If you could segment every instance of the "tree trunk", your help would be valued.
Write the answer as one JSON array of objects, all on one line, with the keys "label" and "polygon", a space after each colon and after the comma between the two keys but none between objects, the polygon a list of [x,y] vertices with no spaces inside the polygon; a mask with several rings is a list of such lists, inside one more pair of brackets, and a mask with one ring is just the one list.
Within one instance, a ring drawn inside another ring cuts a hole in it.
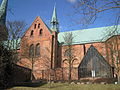
[{"label": "tree trunk", "polygon": [[31,81],[33,81],[33,59],[32,57],[32,61],[31,65],[32,63],[31,72]]},{"label": "tree trunk", "polygon": [[117,78],[118,80],[118,84],[120,84],[120,76],[119,74]]},{"label": "tree trunk", "polygon": [[68,81],[70,85],[71,82],[71,63],[69,59],[69,72]]}]

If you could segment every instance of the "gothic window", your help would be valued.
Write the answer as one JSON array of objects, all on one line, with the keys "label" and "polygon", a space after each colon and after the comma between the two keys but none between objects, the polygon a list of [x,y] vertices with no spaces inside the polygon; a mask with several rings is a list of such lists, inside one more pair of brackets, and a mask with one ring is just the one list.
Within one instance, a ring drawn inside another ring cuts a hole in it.
[{"label": "gothic window", "polygon": [[29,48],[29,57],[34,57],[34,45],[32,43]]},{"label": "gothic window", "polygon": [[40,22],[38,25],[38,28],[40,28]]},{"label": "gothic window", "polygon": [[40,46],[39,42],[36,46],[35,53],[36,56],[40,56]]},{"label": "gothic window", "polygon": [[42,28],[41,30],[40,28],[39,35],[42,36],[43,32]]},{"label": "gothic window", "polygon": [[30,36],[33,36],[34,31],[32,29]]},{"label": "gothic window", "polygon": [[37,25],[37,24],[35,24],[34,27],[35,30]]}]

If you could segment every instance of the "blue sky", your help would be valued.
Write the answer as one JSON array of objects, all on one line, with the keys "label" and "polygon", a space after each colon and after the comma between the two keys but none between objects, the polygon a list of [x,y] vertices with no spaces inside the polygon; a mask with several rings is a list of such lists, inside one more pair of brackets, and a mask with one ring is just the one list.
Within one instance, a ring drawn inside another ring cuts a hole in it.
[{"label": "blue sky", "polygon": [[[78,30],[79,30],[83,28],[81,25],[75,23],[74,20],[76,19],[78,20],[81,15],[80,14],[78,15],[72,15],[74,14],[74,10],[73,5],[74,5],[76,0],[9,0],[8,8],[7,19],[8,20],[26,20],[24,21],[28,24],[27,27],[29,27],[36,17],[36,16],[40,16],[43,20],[49,27],[50,23],[50,22],[52,15],[54,5],[56,2],[57,14],[60,25],[60,31]],[[101,13],[101,14],[103,17],[100,16],[94,23],[95,24],[90,25],[87,27],[85,28],[91,28],[102,27],[108,25],[112,25],[112,24],[108,24],[108,22],[111,22],[112,23],[113,19],[112,20],[113,12],[108,12],[107,14]],[[0,0],[1,1],[3,0]],[[106,17],[108,18],[105,18]]]}]

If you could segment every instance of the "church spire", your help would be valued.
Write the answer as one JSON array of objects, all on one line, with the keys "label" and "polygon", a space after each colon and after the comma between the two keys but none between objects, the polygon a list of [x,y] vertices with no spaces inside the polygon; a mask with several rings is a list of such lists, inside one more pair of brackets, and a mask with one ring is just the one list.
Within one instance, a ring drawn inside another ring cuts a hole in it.
[{"label": "church spire", "polygon": [[56,6],[55,4],[52,17],[51,22],[51,27],[52,31],[58,32],[58,27],[59,23],[57,19]]},{"label": "church spire", "polygon": [[5,25],[6,19],[7,6],[8,0],[3,0],[0,7],[0,25],[3,25],[1,26]]}]

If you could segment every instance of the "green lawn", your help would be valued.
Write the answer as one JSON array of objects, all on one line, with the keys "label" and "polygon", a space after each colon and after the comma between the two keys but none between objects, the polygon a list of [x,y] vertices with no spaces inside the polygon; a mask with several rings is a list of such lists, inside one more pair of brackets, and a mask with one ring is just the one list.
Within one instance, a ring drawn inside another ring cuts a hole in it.
[{"label": "green lawn", "polygon": [[107,85],[96,84],[92,84],[86,85],[88,84],[83,85],[79,84],[80,85],[74,84],[60,83],[56,83],[52,84],[51,85],[49,84],[45,84],[39,87],[14,87],[8,90],[120,90],[120,85],[109,84]]}]

